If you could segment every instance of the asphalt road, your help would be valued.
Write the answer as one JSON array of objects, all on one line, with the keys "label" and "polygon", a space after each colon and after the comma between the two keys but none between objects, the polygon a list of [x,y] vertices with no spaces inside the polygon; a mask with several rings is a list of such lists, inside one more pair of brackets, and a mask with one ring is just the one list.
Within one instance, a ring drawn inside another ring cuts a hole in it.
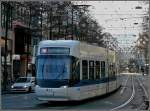
[{"label": "asphalt road", "polygon": [[[33,93],[20,93],[6,94],[2,95],[2,109],[4,109],[11,110],[9,109],[18,110],[24,110],[28,109],[35,110],[39,109],[46,110],[44,109],[53,110],[98,110],[102,109],[109,110],[118,106],[122,104],[128,100],[131,96],[132,92],[132,87],[131,76],[129,75],[127,75],[123,77],[122,82],[122,87],[116,91],[111,94],[105,96],[97,97],[96,98],[80,102],[49,102],[49,103],[37,100],[35,94]],[[134,76],[135,92],[135,96],[131,102],[129,104],[122,108],[123,109],[137,109],[141,105],[143,101],[143,96],[142,98],[143,93],[136,79],[140,77]]]}]

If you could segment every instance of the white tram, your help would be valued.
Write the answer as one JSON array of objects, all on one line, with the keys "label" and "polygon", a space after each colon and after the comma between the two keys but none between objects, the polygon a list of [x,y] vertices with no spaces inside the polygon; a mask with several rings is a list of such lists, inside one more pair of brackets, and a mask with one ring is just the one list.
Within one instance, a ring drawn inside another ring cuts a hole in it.
[{"label": "white tram", "polygon": [[37,84],[35,90],[36,95],[39,100],[52,101],[78,101],[98,96],[106,94],[111,92],[117,89],[120,85],[118,72],[116,55],[114,51],[105,49],[105,48],[100,47],[91,45],[74,40],[46,40],[40,42],[38,47],[37,60],[37,76],[36,74],[37,80]]}]

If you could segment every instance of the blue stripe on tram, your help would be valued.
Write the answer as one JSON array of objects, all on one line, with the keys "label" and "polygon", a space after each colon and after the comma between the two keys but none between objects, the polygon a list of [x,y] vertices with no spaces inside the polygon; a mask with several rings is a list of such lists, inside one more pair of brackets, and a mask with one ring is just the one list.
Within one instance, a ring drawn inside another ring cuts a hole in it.
[{"label": "blue stripe on tram", "polygon": [[[62,86],[67,86],[69,84],[69,80],[49,80],[37,79],[37,83],[40,87],[51,88],[58,88]],[[77,87],[91,85],[96,84],[105,83],[109,81],[110,83],[110,81],[114,81],[118,78],[116,77],[108,77],[110,78],[107,77],[103,78],[95,80],[81,80],[77,83],[70,87]]]}]

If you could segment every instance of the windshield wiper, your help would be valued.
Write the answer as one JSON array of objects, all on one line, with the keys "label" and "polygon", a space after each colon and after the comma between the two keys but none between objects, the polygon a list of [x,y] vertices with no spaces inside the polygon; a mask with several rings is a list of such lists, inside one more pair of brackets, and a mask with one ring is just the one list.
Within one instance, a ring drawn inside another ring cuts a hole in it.
[{"label": "windshield wiper", "polygon": [[44,69],[45,63],[47,59],[44,59],[42,67],[42,75],[44,80],[44,75],[43,72],[44,74]]},{"label": "windshield wiper", "polygon": [[[65,63],[63,66],[62,72],[58,74],[56,78],[54,79],[58,79],[60,78],[58,77],[63,77],[65,70]],[[58,70],[58,69],[57,68],[57,70]],[[63,78],[61,78],[61,79],[62,79]]]},{"label": "windshield wiper", "polygon": [[42,66],[42,75],[44,79],[43,71],[44,73],[44,65],[45,67],[44,63]]}]

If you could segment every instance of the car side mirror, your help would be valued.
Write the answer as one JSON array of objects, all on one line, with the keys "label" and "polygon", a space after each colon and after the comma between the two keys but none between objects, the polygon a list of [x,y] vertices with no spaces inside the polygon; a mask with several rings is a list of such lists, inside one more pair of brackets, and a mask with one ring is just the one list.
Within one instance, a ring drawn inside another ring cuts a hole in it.
[{"label": "car side mirror", "polygon": [[35,81],[30,82],[33,83],[35,83]]}]

